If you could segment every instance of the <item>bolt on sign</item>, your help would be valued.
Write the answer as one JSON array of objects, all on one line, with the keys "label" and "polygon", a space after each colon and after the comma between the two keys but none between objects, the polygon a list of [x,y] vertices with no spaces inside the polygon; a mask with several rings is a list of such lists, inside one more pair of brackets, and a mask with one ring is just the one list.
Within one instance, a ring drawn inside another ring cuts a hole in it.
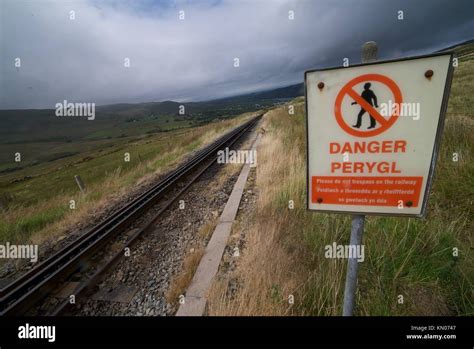
[{"label": "bolt on sign", "polygon": [[343,68],[334,68],[306,71],[305,76],[306,110],[307,117],[308,209],[321,211],[413,216],[422,217],[426,213],[427,201],[434,171],[452,77],[452,52],[398,60],[382,61]]}]

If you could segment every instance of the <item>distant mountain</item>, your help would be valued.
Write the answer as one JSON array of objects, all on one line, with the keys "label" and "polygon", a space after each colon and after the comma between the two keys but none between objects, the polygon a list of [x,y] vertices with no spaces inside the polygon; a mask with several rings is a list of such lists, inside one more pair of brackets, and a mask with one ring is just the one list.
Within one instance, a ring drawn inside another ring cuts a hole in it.
[{"label": "distant mountain", "polygon": [[222,102],[229,103],[233,102],[250,101],[258,102],[259,101],[281,99],[288,99],[293,98],[304,95],[304,84],[300,83],[284,87],[268,90],[246,94],[214,100],[211,102]]},{"label": "distant mountain", "polygon": [[249,96],[240,96],[225,100],[194,102],[183,102],[167,101],[130,104],[126,103],[96,106],[94,120],[90,121],[84,116],[56,116],[55,109],[0,110],[0,144],[10,144],[40,142],[68,142],[95,139],[99,140],[144,135],[177,128],[200,125],[216,119],[222,119],[272,106],[280,102],[275,100],[272,95],[284,98],[290,96],[282,89],[278,89],[282,91],[274,94],[271,90],[260,94],[253,94]]},{"label": "distant mountain", "polygon": [[467,45],[471,44],[474,44],[474,39],[471,39],[466,41],[460,42],[455,44],[444,48],[437,51],[435,52],[440,52],[453,49],[456,48],[460,48],[458,47]]},{"label": "distant mountain", "polygon": [[[106,117],[122,116],[129,117],[139,117],[145,115],[154,114],[159,115],[164,114],[168,114],[172,115],[178,113],[180,103],[173,101],[165,101],[161,102],[153,102],[126,104],[124,103],[108,105],[96,106],[96,112]],[[193,111],[197,111],[195,107],[190,107],[189,112]]]}]

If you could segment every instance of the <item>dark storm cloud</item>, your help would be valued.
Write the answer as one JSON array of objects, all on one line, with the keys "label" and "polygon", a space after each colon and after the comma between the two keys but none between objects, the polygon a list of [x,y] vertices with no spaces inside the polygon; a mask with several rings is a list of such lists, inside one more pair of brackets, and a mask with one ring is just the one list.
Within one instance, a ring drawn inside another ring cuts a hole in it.
[{"label": "dark storm cloud", "polygon": [[[264,0],[250,1],[140,1],[132,6],[126,1],[7,1],[1,4],[1,108],[51,108],[60,100],[95,102],[99,104],[123,102],[157,101],[166,99],[185,100],[210,99],[281,86],[302,81],[304,70],[316,67],[341,65],[345,57],[353,63],[359,62],[360,47],[363,42],[373,40],[378,42],[380,59],[393,58],[430,52],[470,38],[474,30],[474,1],[422,0],[390,1],[373,0],[291,1]],[[126,57],[131,59],[131,68],[125,68],[123,64]],[[15,57],[21,59],[21,68],[14,68]],[[178,20],[179,10],[185,10],[185,20]],[[240,58],[240,67],[234,68],[234,58]],[[288,20],[289,10],[294,10],[294,20]],[[76,20],[69,19],[71,9],[75,11]],[[404,20],[399,20],[399,11],[403,11]]]}]

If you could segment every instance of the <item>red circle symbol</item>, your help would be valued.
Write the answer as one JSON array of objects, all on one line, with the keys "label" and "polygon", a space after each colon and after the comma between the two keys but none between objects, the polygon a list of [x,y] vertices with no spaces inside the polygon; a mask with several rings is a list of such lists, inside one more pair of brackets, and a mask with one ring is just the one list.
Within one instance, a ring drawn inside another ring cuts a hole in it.
[{"label": "red circle symbol", "polygon": [[[353,136],[364,137],[371,137],[380,134],[390,128],[395,123],[399,116],[398,112],[394,113],[387,120],[369,103],[362,98],[353,88],[356,85],[363,82],[374,81],[379,82],[387,86],[391,91],[394,97],[395,106],[396,105],[400,106],[402,102],[402,95],[399,87],[393,80],[386,76],[379,74],[364,74],[349,81],[341,90],[338,94],[335,101],[335,113],[336,121],[342,129]],[[350,97],[355,101],[375,119],[381,125],[378,128],[365,131],[357,130],[346,123],[342,115],[341,110],[342,101],[347,94]]]}]

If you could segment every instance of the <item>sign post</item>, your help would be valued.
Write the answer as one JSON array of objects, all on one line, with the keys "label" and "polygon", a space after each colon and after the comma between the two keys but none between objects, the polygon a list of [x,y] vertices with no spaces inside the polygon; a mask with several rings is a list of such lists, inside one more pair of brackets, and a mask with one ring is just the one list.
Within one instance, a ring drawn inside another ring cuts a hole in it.
[{"label": "sign post", "polygon": [[[356,256],[351,256],[348,260],[346,279],[345,284],[343,310],[343,316],[352,316],[355,302],[355,294],[357,285],[358,262]],[[358,246],[362,245],[363,231],[364,231],[365,215],[353,215],[352,218],[351,234],[350,239],[350,245],[354,246]],[[362,63],[368,63],[377,60],[377,44],[372,41],[365,43],[362,48]]]},{"label": "sign post", "polygon": [[[349,66],[307,71],[305,75],[305,94],[307,125],[307,176],[308,210],[352,214],[352,224],[349,251],[357,251],[362,242],[365,214],[394,216],[423,217],[426,213],[427,203],[434,173],[453,72],[451,52],[387,61],[376,61],[377,47],[376,42],[367,42],[362,49],[362,64]],[[343,316],[351,316],[354,309],[358,267],[358,256],[349,254],[344,296]]]},{"label": "sign post", "polygon": [[[357,281],[358,265],[357,257],[353,256],[348,259],[348,263],[345,286],[344,295],[343,312],[343,316],[352,316],[355,302],[355,294],[357,285]],[[351,234],[350,239],[350,245],[354,246],[358,246],[362,245],[362,240],[364,228],[365,219],[365,215],[353,215],[352,218]]]}]

